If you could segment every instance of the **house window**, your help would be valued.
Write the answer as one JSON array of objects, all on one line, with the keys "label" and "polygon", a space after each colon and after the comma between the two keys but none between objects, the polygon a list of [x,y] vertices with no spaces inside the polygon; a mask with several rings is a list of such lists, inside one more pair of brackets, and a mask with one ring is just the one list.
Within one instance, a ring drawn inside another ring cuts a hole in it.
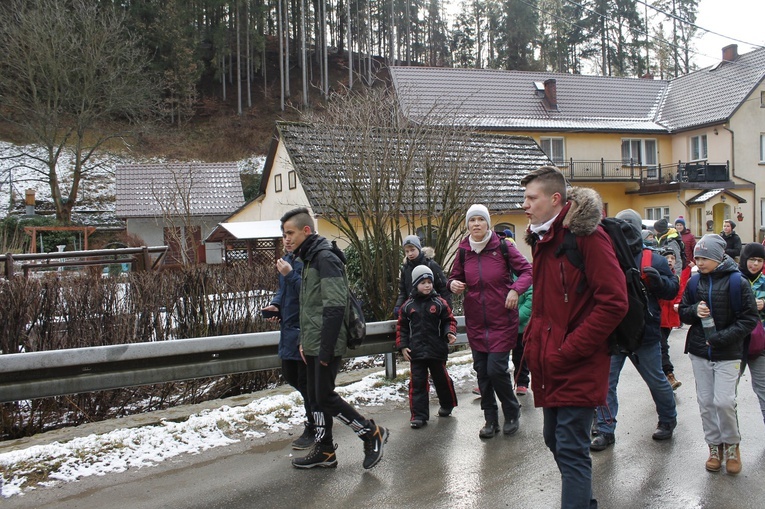
[{"label": "house window", "polygon": [[515,225],[508,223],[500,223],[494,226],[494,231],[497,233],[504,233],[506,229],[507,230],[510,230],[514,238],[516,232],[516,228]]},{"label": "house window", "polygon": [[694,161],[705,160],[707,159],[707,135],[700,135],[698,136],[694,136],[690,138],[690,160]]},{"label": "house window", "polygon": [[765,133],[761,133],[760,136],[760,163],[765,163]]},{"label": "house window", "polygon": [[281,174],[278,174],[274,176],[274,184],[275,192],[278,192],[277,193],[282,191],[282,178]]},{"label": "house window", "polygon": [[290,190],[295,189],[296,189],[297,185],[296,184],[296,172],[293,170],[288,172],[288,186]]},{"label": "house window", "polygon": [[623,139],[621,148],[622,156],[622,165],[628,165],[633,164],[639,166],[655,166],[657,163],[657,141],[654,139]]},{"label": "house window", "polygon": [[655,221],[659,220],[663,218],[669,221],[670,217],[669,207],[652,207],[645,209],[645,219],[648,220]]},{"label": "house window", "polygon": [[564,166],[566,158],[565,157],[564,138],[560,137],[544,137],[540,139],[541,148],[545,153],[553,162],[557,166]]},{"label": "house window", "polygon": [[761,108],[765,108],[765,91],[762,91],[760,95],[761,104]]}]

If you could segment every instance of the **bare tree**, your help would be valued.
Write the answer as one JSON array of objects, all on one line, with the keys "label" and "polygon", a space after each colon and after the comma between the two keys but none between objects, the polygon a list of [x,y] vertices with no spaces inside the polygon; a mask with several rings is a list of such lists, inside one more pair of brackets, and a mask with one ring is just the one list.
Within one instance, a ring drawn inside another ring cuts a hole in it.
[{"label": "bare tree", "polygon": [[[42,180],[48,181],[59,221],[70,222],[72,208],[77,202],[81,179],[87,178],[90,158],[106,141],[127,134],[121,131],[114,131],[110,121],[117,118],[135,120],[154,103],[155,93],[146,70],[147,57],[139,51],[136,38],[126,30],[121,13],[101,2],[82,0],[16,0],[4,3],[0,13],[0,51],[4,55],[0,64],[0,93],[3,105],[0,115],[20,128],[28,140],[45,148],[47,155],[23,154],[44,164],[46,169],[40,172]],[[71,152],[72,164],[66,168],[60,168],[59,161],[65,151]],[[67,191],[61,191],[65,182],[69,187]]]},{"label": "bare tree", "polygon": [[319,212],[345,236],[358,253],[364,294],[376,296],[369,304],[377,320],[388,318],[396,298],[399,269],[402,259],[401,243],[403,235],[419,232],[436,252],[435,259],[445,267],[456,242],[464,232],[464,211],[477,194],[478,187],[465,181],[465,176],[484,163],[486,155],[472,149],[470,130],[443,113],[426,115],[425,120],[415,124],[406,121],[390,91],[380,87],[332,94],[323,114],[307,113],[305,118],[329,143],[328,154],[314,158],[329,161],[336,176],[334,183],[326,184],[327,168],[309,164],[308,178],[324,184],[311,191],[319,194],[325,208]]},{"label": "bare tree", "polygon": [[198,175],[198,167],[192,164],[167,167],[167,174],[160,176],[155,180],[150,176],[151,181],[150,185],[151,193],[161,211],[161,217],[156,218],[158,226],[163,226],[165,241],[170,246],[169,255],[171,263],[179,263],[185,266],[200,263],[198,250],[201,233],[201,228],[195,221],[192,208],[192,194]]}]

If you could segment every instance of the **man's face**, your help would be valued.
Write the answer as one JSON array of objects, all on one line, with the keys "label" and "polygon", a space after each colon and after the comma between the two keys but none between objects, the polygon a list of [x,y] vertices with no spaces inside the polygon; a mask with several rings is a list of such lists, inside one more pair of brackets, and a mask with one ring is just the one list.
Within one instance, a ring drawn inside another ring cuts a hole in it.
[{"label": "man's face", "polygon": [[296,224],[289,220],[282,225],[283,232],[283,238],[285,249],[290,252],[297,250],[311,233],[308,225],[301,230]]},{"label": "man's face", "polygon": [[555,193],[551,196],[546,195],[542,186],[535,180],[533,180],[526,185],[524,196],[523,208],[532,225],[536,225],[545,223],[554,217],[559,212],[562,207],[561,197],[559,193]]},{"label": "man's face", "polygon": [[411,245],[408,244],[408,245],[404,247],[404,252],[407,259],[412,260],[413,260],[418,257],[420,252],[415,246]]},{"label": "man's face", "polygon": [[729,222],[725,222],[723,225],[723,230],[726,235],[729,235],[732,231],[733,228],[732,227]]}]

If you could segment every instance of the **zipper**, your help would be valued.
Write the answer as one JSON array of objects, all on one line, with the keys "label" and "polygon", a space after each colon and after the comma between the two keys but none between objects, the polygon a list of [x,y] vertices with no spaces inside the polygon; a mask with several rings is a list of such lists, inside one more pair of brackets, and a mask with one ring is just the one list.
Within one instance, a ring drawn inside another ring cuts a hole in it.
[{"label": "zipper", "polygon": [[568,304],[568,295],[567,284],[565,274],[564,263],[563,265],[562,261],[558,263],[560,264],[559,265],[561,280],[562,285],[564,294],[564,302]]}]

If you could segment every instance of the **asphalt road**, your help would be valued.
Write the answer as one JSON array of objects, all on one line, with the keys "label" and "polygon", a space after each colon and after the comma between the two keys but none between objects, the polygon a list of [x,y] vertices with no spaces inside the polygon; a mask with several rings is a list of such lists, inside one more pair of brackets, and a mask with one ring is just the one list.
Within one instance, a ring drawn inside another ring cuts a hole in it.
[{"label": "asphalt road", "polygon": [[[363,409],[365,413],[391,430],[383,461],[371,471],[362,470],[362,442],[343,426],[336,425],[339,465],[337,469],[298,470],[291,467],[290,436],[248,441],[196,455],[188,455],[151,467],[40,489],[0,502],[2,508],[148,508],[233,509],[259,507],[298,508],[348,507],[415,508],[558,508],[561,482],[552,456],[542,442],[542,410],[533,407],[533,394],[522,397],[521,430],[514,436],[480,440],[477,433],[483,422],[478,400],[465,385],[460,395],[460,405],[450,418],[436,418],[437,401],[433,400],[431,425],[417,431],[409,428],[406,406]],[[681,354],[685,331],[674,331],[671,342],[677,377],[685,383],[677,390],[678,424],[673,440],[658,443],[650,438],[658,419],[648,390],[631,365],[626,363],[619,387],[620,411],[616,445],[593,455],[595,494],[602,508],[636,509],[641,508],[693,508],[740,509],[765,507],[765,485],[762,481],[765,464],[765,426],[747,375],[739,388],[739,418],[742,431],[742,473],[737,476],[705,472],[704,465],[708,451],[704,442],[689,359]]]}]

